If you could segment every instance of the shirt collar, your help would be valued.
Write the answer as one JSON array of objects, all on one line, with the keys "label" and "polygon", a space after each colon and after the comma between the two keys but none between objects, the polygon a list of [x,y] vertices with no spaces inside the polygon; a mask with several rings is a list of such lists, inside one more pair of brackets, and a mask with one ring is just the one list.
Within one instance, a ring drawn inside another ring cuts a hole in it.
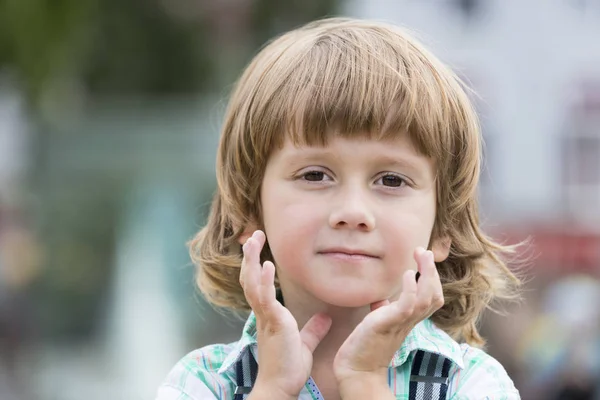
[{"label": "shirt collar", "polygon": [[[460,345],[441,329],[437,328],[431,320],[427,319],[418,324],[408,335],[401,347],[395,354],[389,366],[395,368],[405,363],[410,353],[417,350],[421,350],[432,353],[438,354],[448,359],[462,369],[464,368],[462,353]],[[222,373],[234,367],[235,363],[241,358],[245,351],[252,351],[256,360],[257,333],[256,332],[256,317],[252,311],[246,322],[240,340],[234,343],[232,350],[225,359],[218,372]]]},{"label": "shirt collar", "polygon": [[431,353],[438,354],[448,359],[462,369],[464,368],[462,352],[460,345],[445,332],[437,327],[429,318],[418,323],[407,336],[401,347],[395,354],[390,364],[391,367],[397,367],[405,363],[409,354],[417,350],[422,350]]},{"label": "shirt collar", "polygon": [[[255,313],[251,312],[244,326],[240,340],[234,343],[232,349],[227,356],[218,371],[221,374],[230,369],[230,368],[234,368],[236,362],[241,358],[245,351],[252,351],[253,346],[255,349],[257,344],[256,321]],[[256,352],[254,349],[253,354],[258,363]]]}]

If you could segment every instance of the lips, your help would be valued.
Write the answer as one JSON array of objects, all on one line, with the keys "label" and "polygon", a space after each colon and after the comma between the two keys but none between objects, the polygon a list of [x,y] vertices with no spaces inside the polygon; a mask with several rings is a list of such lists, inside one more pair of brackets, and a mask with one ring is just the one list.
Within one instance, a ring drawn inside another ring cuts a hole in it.
[{"label": "lips", "polygon": [[337,258],[350,259],[354,259],[358,260],[363,259],[377,259],[381,257],[374,252],[361,249],[357,249],[338,247],[333,247],[331,248],[327,248],[318,252],[318,254],[329,256]]}]

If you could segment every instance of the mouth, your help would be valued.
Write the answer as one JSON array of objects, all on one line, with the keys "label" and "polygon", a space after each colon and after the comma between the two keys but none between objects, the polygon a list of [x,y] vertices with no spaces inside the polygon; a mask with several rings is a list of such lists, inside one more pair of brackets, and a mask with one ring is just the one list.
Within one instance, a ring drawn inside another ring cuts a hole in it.
[{"label": "mouth", "polygon": [[375,254],[371,252],[366,251],[357,249],[337,248],[330,248],[323,250],[319,251],[317,254],[337,259],[353,261],[370,260],[379,259],[380,257]]}]

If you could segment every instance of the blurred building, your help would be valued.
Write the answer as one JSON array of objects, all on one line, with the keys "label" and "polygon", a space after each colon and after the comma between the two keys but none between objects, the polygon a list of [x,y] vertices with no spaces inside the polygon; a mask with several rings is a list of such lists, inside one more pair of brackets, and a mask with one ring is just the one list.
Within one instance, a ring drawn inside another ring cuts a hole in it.
[{"label": "blurred building", "polygon": [[[490,233],[506,243],[515,243],[527,238],[531,239],[524,255],[529,258],[528,279],[523,304],[512,309],[508,317],[486,317],[484,326],[489,342],[489,349],[507,368],[522,391],[524,399],[570,398],[600,383],[600,373],[591,360],[600,358],[600,336],[597,313],[576,304],[584,301],[598,307],[597,298],[580,287],[598,287],[600,269],[600,2],[559,0],[503,1],[469,0],[421,1],[352,0],[347,3],[347,13],[355,16],[385,20],[405,26],[412,30],[481,95],[474,99],[481,117],[486,146],[481,192],[483,222]],[[569,314],[579,316],[586,324],[569,324],[564,318]],[[565,304],[561,312],[548,305],[551,299]],[[574,273],[580,276],[576,281],[586,285],[569,284]],[[565,371],[578,369],[578,381]],[[595,392],[600,397],[600,386]]]}]

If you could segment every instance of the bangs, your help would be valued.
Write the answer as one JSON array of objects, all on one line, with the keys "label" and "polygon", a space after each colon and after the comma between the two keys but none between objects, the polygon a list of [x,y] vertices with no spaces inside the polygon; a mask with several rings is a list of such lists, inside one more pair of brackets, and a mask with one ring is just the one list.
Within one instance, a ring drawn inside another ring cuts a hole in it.
[{"label": "bangs", "polygon": [[260,64],[269,63],[259,78],[246,127],[259,154],[264,154],[283,144],[284,132],[297,145],[323,146],[332,135],[348,138],[363,137],[380,140],[390,139],[407,133],[420,154],[438,159],[443,156],[442,149],[455,149],[456,130],[467,125],[470,104],[457,77],[440,62],[406,34],[396,28],[392,31],[374,26],[330,27],[324,26],[310,25],[302,29],[303,33],[314,29],[314,36],[283,37],[266,47],[280,46],[278,57],[271,60],[259,60]]}]

